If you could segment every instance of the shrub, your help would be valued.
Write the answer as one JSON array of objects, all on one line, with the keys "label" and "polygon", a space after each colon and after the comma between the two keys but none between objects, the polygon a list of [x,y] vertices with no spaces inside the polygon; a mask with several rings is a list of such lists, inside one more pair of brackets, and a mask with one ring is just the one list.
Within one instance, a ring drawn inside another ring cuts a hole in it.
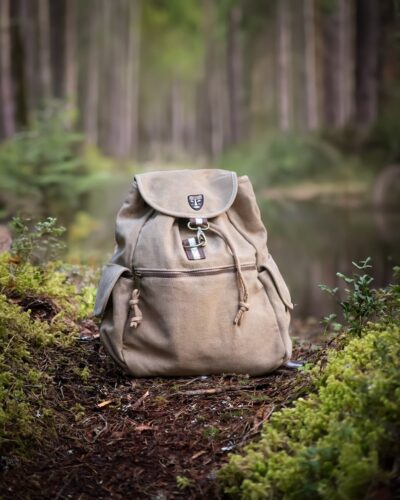
[{"label": "shrub", "polygon": [[[336,322],[336,314],[327,315],[322,321],[328,326],[332,323],[335,330],[339,331],[344,327],[347,333],[355,335],[360,335],[363,329],[369,321],[384,323],[396,321],[400,321],[400,284],[397,283],[391,284],[385,289],[376,289],[372,287],[374,278],[368,274],[368,269],[372,268],[370,256],[363,261],[352,263],[356,270],[351,277],[339,272],[335,273],[339,278],[343,280],[347,288],[344,289],[345,298],[337,300],[342,311],[345,325]],[[339,287],[331,288],[325,285],[318,285],[322,290],[327,292],[334,297],[338,297]],[[400,267],[394,267],[394,279],[397,280],[400,276]]]},{"label": "shrub", "polygon": [[359,167],[358,161],[353,158],[345,158],[337,148],[322,138],[312,134],[284,134],[272,133],[269,137],[251,144],[241,146],[223,156],[219,163],[222,167],[237,170],[239,174],[248,174],[253,180],[255,185],[266,186],[288,184],[308,179],[317,180],[323,180],[335,178],[347,178],[350,172],[352,176]]},{"label": "shrub", "polygon": [[101,182],[111,178],[105,172],[93,171],[85,158],[83,136],[70,129],[70,117],[61,103],[51,102],[44,109],[36,114],[28,129],[21,131],[0,147],[0,183],[2,190],[0,205],[4,215],[20,212],[45,217],[51,214],[63,218],[63,222],[71,222],[74,212],[85,204],[85,195]]}]

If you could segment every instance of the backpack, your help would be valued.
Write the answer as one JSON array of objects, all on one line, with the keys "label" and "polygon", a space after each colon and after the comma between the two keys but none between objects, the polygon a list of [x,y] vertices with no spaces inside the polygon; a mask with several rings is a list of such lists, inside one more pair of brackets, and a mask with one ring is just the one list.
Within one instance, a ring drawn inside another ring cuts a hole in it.
[{"label": "backpack", "polygon": [[94,315],[100,317],[100,338],[112,358],[127,372],[138,377],[201,375],[229,373],[259,375],[273,371],[290,359],[292,347],[289,331],[290,313],[293,307],[287,286],[267,247],[267,232],[262,222],[252,186],[247,176],[237,177],[236,173],[219,169],[202,169],[149,172],[136,175],[116,219],[116,244],[113,256],[103,270],[97,292]]}]

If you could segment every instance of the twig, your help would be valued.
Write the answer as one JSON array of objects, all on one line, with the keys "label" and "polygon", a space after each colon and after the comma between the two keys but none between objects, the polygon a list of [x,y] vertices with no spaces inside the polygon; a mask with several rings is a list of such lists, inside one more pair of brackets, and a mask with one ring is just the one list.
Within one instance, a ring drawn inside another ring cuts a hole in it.
[{"label": "twig", "polygon": [[264,382],[257,384],[242,386],[231,385],[229,386],[206,389],[200,389],[185,391],[178,391],[174,394],[190,396],[203,395],[210,395],[222,393],[231,391],[254,390],[270,386],[272,381],[267,381],[269,382]]},{"label": "twig", "polygon": [[235,446],[240,446],[245,443],[248,439],[253,437],[257,435],[261,426],[267,421],[275,410],[275,405],[273,405],[271,409],[263,419],[254,426],[253,427],[251,431],[244,435],[244,436],[240,442]]},{"label": "twig", "polygon": [[149,395],[150,393],[148,389],[131,407],[132,410],[135,410],[139,408],[140,406]]},{"label": "twig", "polygon": [[100,414],[99,416],[102,418],[105,423],[104,427],[98,432],[96,433],[95,437],[94,437],[92,442],[94,443],[99,437],[102,433],[108,429],[108,423],[106,419]]}]

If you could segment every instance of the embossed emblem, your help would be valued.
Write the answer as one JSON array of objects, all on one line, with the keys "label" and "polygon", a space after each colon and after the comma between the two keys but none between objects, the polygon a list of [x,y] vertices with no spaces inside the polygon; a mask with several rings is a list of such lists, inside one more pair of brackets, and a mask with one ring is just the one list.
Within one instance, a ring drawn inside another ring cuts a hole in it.
[{"label": "embossed emblem", "polygon": [[204,195],[202,194],[198,194],[194,195],[189,195],[188,198],[188,202],[190,206],[192,209],[197,211],[201,209],[203,205],[204,201]]}]

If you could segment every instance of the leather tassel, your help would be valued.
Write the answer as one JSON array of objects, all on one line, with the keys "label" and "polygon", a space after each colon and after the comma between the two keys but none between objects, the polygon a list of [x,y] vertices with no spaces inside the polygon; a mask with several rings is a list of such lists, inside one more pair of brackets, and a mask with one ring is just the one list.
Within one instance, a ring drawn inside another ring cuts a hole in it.
[{"label": "leather tassel", "polygon": [[139,301],[140,293],[138,289],[134,289],[132,293],[132,297],[129,301],[130,306],[133,312],[133,317],[131,317],[130,322],[130,327],[137,328],[140,324],[142,322],[143,316],[138,304],[139,304]]},{"label": "leather tassel", "polygon": [[234,320],[234,324],[236,325],[240,325],[242,318],[245,312],[247,312],[249,309],[249,304],[245,302],[240,302],[239,305],[239,309]]}]

